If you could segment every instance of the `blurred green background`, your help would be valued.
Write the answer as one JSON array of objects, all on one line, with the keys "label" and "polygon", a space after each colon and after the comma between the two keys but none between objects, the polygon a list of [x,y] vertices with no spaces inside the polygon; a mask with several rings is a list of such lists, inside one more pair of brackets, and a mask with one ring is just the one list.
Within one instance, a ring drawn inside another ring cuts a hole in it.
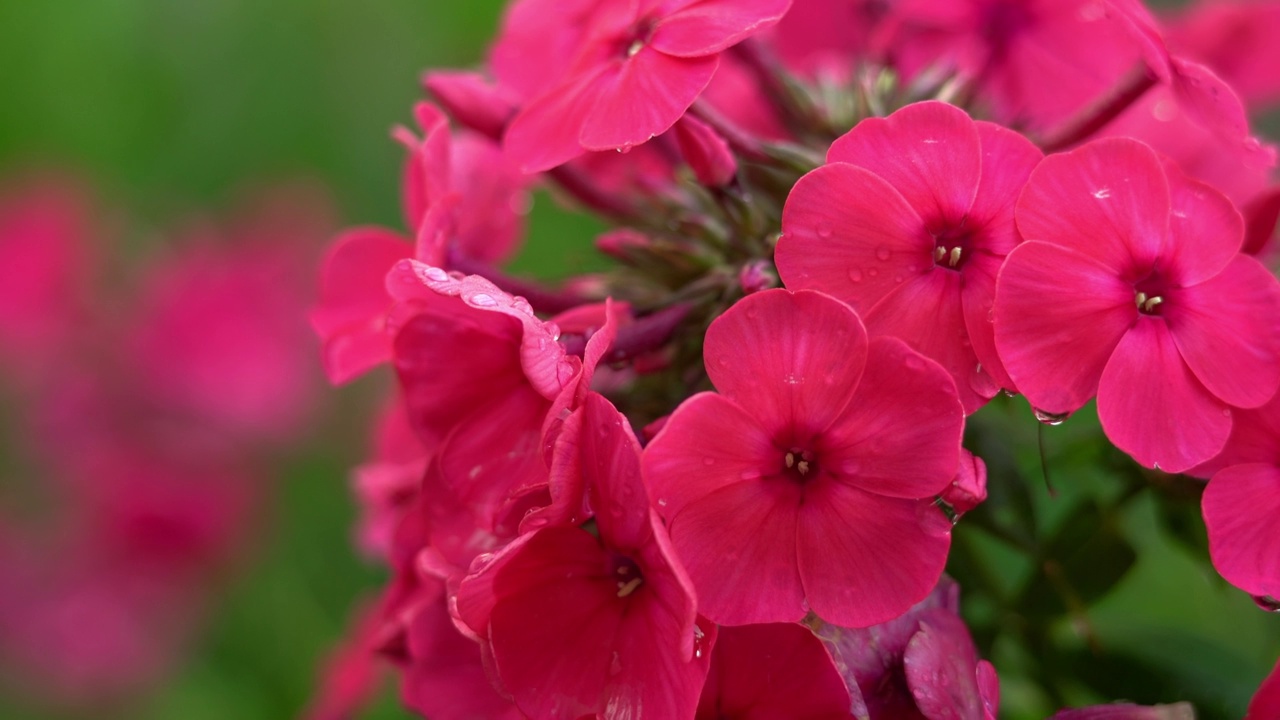
[{"label": "blurred green background", "polygon": [[[6,0],[0,4],[0,176],[50,164],[87,175],[109,204],[124,208],[138,224],[159,226],[192,209],[222,209],[244,185],[302,176],[318,179],[332,191],[342,222],[399,227],[399,147],[387,137],[393,123],[408,122],[423,68],[473,66],[495,31],[501,0],[363,0],[212,0]],[[971,428],[971,444],[1017,441],[1007,457],[992,449],[992,504],[956,530],[957,571],[991,582],[966,589],[967,614],[1003,677],[1005,716],[1033,718],[1053,709],[1035,679],[1045,669],[1081,674],[1077,687],[1063,691],[1074,702],[1143,697],[1100,693],[1102,687],[1140,687],[1155,700],[1198,699],[1205,717],[1239,717],[1250,693],[1280,652],[1280,616],[1265,616],[1208,570],[1192,501],[1145,488],[1127,463],[1098,448],[1099,429],[1087,411],[1060,428],[1043,429],[1058,496],[1052,499],[1041,478],[1036,424],[1022,403],[1000,400]],[[384,573],[357,558],[351,540],[355,512],[345,473],[363,455],[376,379],[331,393],[330,412],[309,447],[280,462],[280,484],[256,551],[224,585],[217,609],[188,660],[157,693],[139,705],[96,715],[145,720],[273,720],[295,717],[310,698],[319,665],[341,635],[354,604],[380,587]],[[1066,667],[1054,667],[1027,639],[1007,607],[1041,591],[1014,591],[1035,568],[999,537],[1030,518],[1032,543],[1066,553],[1086,545],[1074,566],[1087,576],[1108,571],[1099,561],[1136,548],[1114,593],[1101,586],[1088,613],[1065,612],[1046,599],[1041,623]],[[595,224],[557,210],[543,195],[534,205],[529,247],[518,266],[545,276],[563,275],[566,252],[581,262]],[[403,718],[389,686],[368,718]],[[7,703],[0,697],[0,718],[49,717]],[[1090,641],[1104,643],[1104,657],[1087,652]]]},{"label": "blurred green background", "polygon": [[[122,209],[135,227],[161,227],[194,210],[224,211],[244,187],[300,177],[318,179],[330,190],[343,222],[400,227],[399,173],[403,149],[388,138],[392,124],[408,122],[423,68],[466,65],[477,63],[497,24],[501,1],[442,2],[438,0],[6,0],[0,3],[0,179],[24,170],[55,166],[88,177],[106,205]],[[309,699],[319,665],[341,635],[355,602],[380,588],[383,572],[357,558],[351,539],[355,513],[345,473],[364,453],[377,379],[332,392],[326,418],[308,448],[280,461],[280,481],[256,547],[226,579],[214,612],[187,661],[152,698],[120,709],[100,708],[93,716],[165,720],[273,720],[295,717]],[[13,706],[16,700],[0,698],[0,716],[8,720],[49,717],[48,712]],[[406,718],[389,696],[369,718]],[[539,230],[548,237],[574,229],[551,217]]]}]

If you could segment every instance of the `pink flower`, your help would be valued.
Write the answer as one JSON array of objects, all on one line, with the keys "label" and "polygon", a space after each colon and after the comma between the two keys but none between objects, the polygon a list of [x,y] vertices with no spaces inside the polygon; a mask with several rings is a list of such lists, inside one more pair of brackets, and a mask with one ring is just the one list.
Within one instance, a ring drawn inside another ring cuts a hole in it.
[{"label": "pink flower", "polygon": [[506,294],[479,276],[460,276],[411,260],[402,260],[387,279],[388,291],[399,301],[391,316],[395,333],[394,361],[410,423],[425,448],[438,448],[433,459],[434,471],[463,505],[477,514],[479,525],[488,531],[496,528],[503,505],[520,488],[546,484],[548,471],[542,451],[542,427],[555,398],[579,375],[583,363],[558,344],[559,328],[537,318],[526,301]]},{"label": "pink flower", "polygon": [[362,513],[357,528],[357,543],[362,551],[372,557],[389,558],[395,530],[419,492],[431,448],[425,448],[411,429],[401,398],[397,395],[384,409],[375,430],[373,458],[353,470],[353,487]]},{"label": "pink flower", "polygon": [[810,608],[824,619],[848,626],[867,626],[896,616],[926,595],[936,582],[947,555],[950,525],[931,499],[947,487],[957,469],[963,414],[946,371],[893,338],[869,340],[856,314],[841,302],[817,292],[775,289],[747,296],[710,324],[704,346],[705,367],[719,393],[701,392],[680,405],[644,453],[644,472],[652,494],[671,531],[672,541],[698,592],[701,613],[722,624],[799,621]]},{"label": "pink flower", "polygon": [[522,720],[526,717],[511,700],[495,688],[484,662],[481,645],[474,640],[460,633],[448,611],[445,597],[440,597],[421,608],[414,616],[408,627],[406,641],[407,654],[401,691],[405,706],[432,720]]},{"label": "pink flower", "polygon": [[0,190],[0,361],[7,371],[42,374],[47,362],[81,330],[90,302],[96,254],[89,224],[93,211],[85,190],[69,179],[52,176],[8,180]]},{"label": "pink flower", "polygon": [[1270,399],[1280,384],[1280,333],[1275,320],[1280,309],[1280,285],[1255,259],[1239,254],[1244,222],[1225,196],[1163,163],[1149,147],[1128,138],[1094,141],[1072,152],[1048,157],[1034,172],[1016,208],[1018,227],[1027,241],[1011,252],[1000,275],[995,308],[996,342],[1011,377],[1035,408],[1051,416],[1074,412],[1096,393],[1100,420],[1109,439],[1143,465],[1179,473],[1214,456],[1222,447],[1233,425],[1229,406],[1256,407]]},{"label": "pink flower", "polygon": [[314,192],[280,191],[259,200],[258,206],[225,228],[199,224],[187,233],[180,248],[150,265],[140,283],[143,288],[129,334],[130,366],[139,369],[141,386],[166,407],[196,416],[212,426],[241,438],[285,440],[298,436],[309,420],[322,384],[314,358],[314,343],[303,318],[312,293],[298,271],[312,262],[311,250],[329,231],[329,223]]},{"label": "pink flower", "polygon": [[847,680],[860,690],[861,716],[899,720],[994,720],[999,698],[998,680],[991,664],[979,658],[967,628],[959,617],[959,587],[945,575],[928,596],[899,617],[865,629],[853,629],[824,625],[816,630],[847,675]]},{"label": "pink flower", "polygon": [[711,659],[711,666],[695,716],[696,720],[719,720],[723,718],[792,718],[798,720],[852,720],[850,693],[823,644],[809,629],[799,624],[773,623],[719,629]]},{"label": "pink flower", "polygon": [[530,100],[510,122],[504,140],[506,152],[526,172],[540,172],[557,166],[589,150],[628,149],[668,130],[702,93],[715,73],[720,53],[751,35],[776,23],[790,5],[790,0],[645,0],[641,2],[602,0],[571,3],[545,0],[522,0],[509,9],[504,34],[494,52],[494,65],[500,80],[523,89]]},{"label": "pink flower", "polygon": [[1232,584],[1260,599],[1280,597],[1280,539],[1275,532],[1275,518],[1280,516],[1280,394],[1265,405],[1254,410],[1235,410],[1231,433],[1221,453],[1208,462],[1191,469],[1188,474],[1211,478],[1202,498],[1202,508],[1208,533],[1210,556],[1217,571]]},{"label": "pink flower", "polygon": [[433,106],[422,102],[414,110],[423,135],[419,139],[403,127],[395,134],[407,147],[401,201],[413,242],[408,242],[397,233],[377,227],[350,228],[335,240],[323,262],[319,303],[310,315],[311,325],[324,344],[325,369],[332,383],[347,382],[390,358],[392,338],[387,329],[387,314],[393,302],[385,290],[385,277],[398,260],[413,258],[441,267],[462,259],[493,264],[507,259],[521,240],[526,200],[524,180],[506,163],[496,144],[468,133],[451,136],[445,116]]},{"label": "pink flower", "polygon": [[483,640],[501,682],[526,714],[540,718],[575,718],[598,713],[615,717],[650,716],[668,718],[692,717],[708,669],[711,629],[698,629],[693,592],[667,541],[665,529],[649,505],[640,475],[639,448],[629,424],[603,397],[592,394],[581,409],[580,433],[563,433],[557,443],[570,443],[579,459],[599,535],[571,525],[548,526],[520,537],[490,559],[479,559],[457,593],[457,616]]},{"label": "pink flower", "polygon": [[963,111],[941,102],[925,102],[905,107],[889,117],[866,119],[832,145],[825,165],[800,179],[787,198],[775,260],[787,288],[821,290],[850,304],[863,315],[872,336],[895,336],[950,371],[967,413],[975,411],[1002,387],[1013,387],[996,352],[990,316],[997,273],[1005,256],[1020,241],[1013,222],[1013,201],[1042,154],[1018,134],[987,122],[973,122]]},{"label": "pink flower", "polygon": [[890,47],[900,71],[909,77],[934,64],[953,67],[975,84],[979,101],[988,105],[1004,121],[1044,128],[1065,120],[1106,93],[1137,62],[1140,53],[1122,24],[1109,18],[1105,0],[903,0],[893,9],[901,28]]},{"label": "pink flower", "polygon": [[1210,67],[1237,91],[1244,102],[1253,108],[1272,105],[1280,100],[1280,82],[1274,69],[1280,65],[1280,3],[1243,0],[1210,2],[1201,0],[1194,3],[1171,23],[1168,32],[1168,44],[1180,53]]}]

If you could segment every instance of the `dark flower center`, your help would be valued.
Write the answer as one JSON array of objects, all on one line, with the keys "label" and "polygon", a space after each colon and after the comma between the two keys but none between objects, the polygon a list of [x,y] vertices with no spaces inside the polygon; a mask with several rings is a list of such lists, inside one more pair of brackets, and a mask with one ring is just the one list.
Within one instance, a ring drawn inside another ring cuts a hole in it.
[{"label": "dark flower center", "polygon": [[630,596],[643,585],[644,579],[638,563],[629,557],[616,554],[610,557],[608,568],[609,577],[615,581],[617,586],[617,597],[622,598]]},{"label": "dark flower center", "polygon": [[1157,274],[1153,274],[1135,284],[1135,304],[1140,313],[1148,315],[1160,315],[1162,311],[1162,305],[1165,301],[1165,296],[1169,288],[1168,283]]},{"label": "dark flower center", "polygon": [[810,451],[794,447],[784,453],[782,474],[801,484],[807,483],[817,476],[817,469],[816,456]]},{"label": "dark flower center", "polygon": [[934,233],[935,245],[933,257],[935,266],[951,270],[960,270],[967,261],[972,252],[970,231],[962,227],[957,228],[950,228]]}]

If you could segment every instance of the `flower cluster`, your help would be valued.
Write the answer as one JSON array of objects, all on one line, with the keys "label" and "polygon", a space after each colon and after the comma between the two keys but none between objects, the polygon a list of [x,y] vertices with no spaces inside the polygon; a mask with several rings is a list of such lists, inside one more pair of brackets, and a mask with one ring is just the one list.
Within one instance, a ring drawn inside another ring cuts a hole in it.
[{"label": "flower cluster", "polygon": [[171,233],[172,246],[148,255],[144,267],[118,267],[108,252],[118,229],[80,183],[61,176],[13,178],[0,193],[0,366],[3,370],[5,482],[0,500],[0,656],[5,689],[39,704],[79,710],[126,702],[171,670],[201,617],[214,581],[249,541],[266,494],[266,457],[299,439],[319,401],[320,376],[298,370],[314,366],[314,344],[301,317],[311,294],[305,282],[282,282],[332,226],[313,188],[282,188],[258,199],[232,223],[194,222]]},{"label": "flower cluster", "polygon": [[[959,615],[958,587],[945,574],[954,524],[985,498],[986,465],[962,446],[967,420],[1002,393],[1024,395],[1040,422],[1056,425],[1095,399],[1105,437],[1145,469],[1212,477],[1203,498],[1214,563],[1226,579],[1270,605],[1280,593],[1280,284],[1265,264],[1277,219],[1274,150],[1249,134],[1245,103],[1275,100],[1280,82],[1223,43],[1230,22],[1165,28],[1135,0],[856,2],[821,0],[515,0],[482,71],[428,72],[424,83],[437,102],[416,108],[421,137],[402,129],[407,240],[386,229],[350,230],[329,252],[314,320],[335,383],[387,362],[399,379],[375,433],[373,458],[356,470],[363,549],[386,562],[394,575],[339,668],[363,679],[374,650],[400,668],[405,704],[429,718],[995,718],[999,683]],[[615,226],[595,241],[615,269],[546,288],[501,270],[521,241],[526,193],[545,186]],[[1063,711],[1060,717],[1179,717],[1186,707],[1111,706]],[[344,683],[315,713],[339,717],[362,695],[362,683]]]}]

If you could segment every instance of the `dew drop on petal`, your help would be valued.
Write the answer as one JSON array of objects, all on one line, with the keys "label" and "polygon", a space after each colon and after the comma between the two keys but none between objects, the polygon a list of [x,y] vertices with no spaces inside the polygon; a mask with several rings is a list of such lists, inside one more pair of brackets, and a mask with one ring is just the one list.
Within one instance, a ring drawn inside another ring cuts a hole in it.
[{"label": "dew drop on petal", "polygon": [[874,277],[878,276],[879,272],[877,269],[873,268],[869,270],[868,269],[868,274],[870,277]]},{"label": "dew drop on petal", "polygon": [[1259,608],[1267,612],[1280,612],[1280,599],[1267,595],[1252,596],[1252,599]]},{"label": "dew drop on petal", "polygon": [[470,303],[478,307],[494,307],[497,305],[497,301],[490,295],[482,293],[476,293],[470,297]]},{"label": "dew drop on petal", "polygon": [[863,277],[863,273],[860,269],[854,268],[856,269],[852,269],[848,272],[848,276],[851,282],[858,283],[862,281]]},{"label": "dew drop on petal", "polygon": [[875,249],[875,254],[878,259],[882,261],[886,261],[890,259],[891,253],[888,247],[882,246]]},{"label": "dew drop on petal", "polygon": [[703,464],[707,466],[711,466],[715,464],[715,460],[710,457],[703,457]]},{"label": "dew drop on petal", "polygon": [[429,267],[424,272],[425,276],[430,280],[436,282],[446,282],[449,278],[447,272],[441,268]]},{"label": "dew drop on petal", "polygon": [[750,481],[758,479],[761,477],[761,473],[757,470],[751,469],[743,470],[740,475],[741,479],[745,481]]},{"label": "dew drop on petal", "polygon": [[829,238],[832,236],[833,232],[831,227],[825,224],[817,226],[816,231],[819,237],[824,238]]},{"label": "dew drop on petal", "polygon": [[1070,412],[1057,413],[1053,413],[1036,408],[1033,408],[1034,415],[1038,421],[1047,425],[1056,426],[1061,424],[1070,416]]}]

